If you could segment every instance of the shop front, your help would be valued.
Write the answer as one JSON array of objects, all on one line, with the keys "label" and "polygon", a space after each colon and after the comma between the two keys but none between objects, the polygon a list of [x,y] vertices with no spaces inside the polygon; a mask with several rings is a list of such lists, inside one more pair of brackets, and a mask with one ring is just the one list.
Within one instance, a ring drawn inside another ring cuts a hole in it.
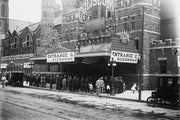
[{"label": "shop front", "polygon": [[33,66],[33,62],[29,59],[35,55],[31,54],[23,54],[21,55],[17,55],[7,56],[1,57],[1,67],[2,73],[7,72],[22,72],[26,74],[31,74]]}]

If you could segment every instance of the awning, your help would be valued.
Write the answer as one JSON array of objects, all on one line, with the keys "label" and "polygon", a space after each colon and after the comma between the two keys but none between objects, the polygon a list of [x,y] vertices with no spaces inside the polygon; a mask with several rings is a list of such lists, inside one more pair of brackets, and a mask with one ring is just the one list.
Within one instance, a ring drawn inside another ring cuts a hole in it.
[{"label": "awning", "polygon": [[110,56],[110,52],[104,51],[100,51],[102,52],[91,52],[83,53],[79,53],[75,55],[75,58],[90,57],[94,57],[103,56]]},{"label": "awning", "polygon": [[[96,57],[100,56],[98,57],[105,56],[110,56],[110,52],[104,51],[100,51],[102,52],[93,52],[79,53],[75,53],[75,58],[79,58],[88,57]],[[29,59],[32,60],[46,60],[46,56],[42,57],[37,57],[35,58],[36,57]]]},{"label": "awning", "polygon": [[38,57],[30,58],[30,60],[46,60],[46,59],[45,55],[44,57]]}]

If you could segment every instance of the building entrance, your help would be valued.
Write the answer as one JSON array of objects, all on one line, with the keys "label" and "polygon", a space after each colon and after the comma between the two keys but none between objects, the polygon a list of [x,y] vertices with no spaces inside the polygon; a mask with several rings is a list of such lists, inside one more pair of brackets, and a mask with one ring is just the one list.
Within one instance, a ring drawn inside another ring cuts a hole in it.
[{"label": "building entrance", "polygon": [[[96,79],[99,77],[106,77],[111,80],[112,74],[112,70],[111,66],[108,66],[109,60],[111,58],[107,57],[103,56],[104,57],[94,57],[82,58],[78,58],[72,63],[64,63],[63,66],[64,73],[70,73],[75,75],[88,77],[91,76],[95,77]],[[133,84],[134,83],[138,81],[138,77],[137,75],[138,71],[137,64],[123,63],[116,63],[116,66],[114,66],[114,72],[113,76],[116,78],[117,77],[122,77],[122,78],[126,83],[127,89],[130,89]]]}]

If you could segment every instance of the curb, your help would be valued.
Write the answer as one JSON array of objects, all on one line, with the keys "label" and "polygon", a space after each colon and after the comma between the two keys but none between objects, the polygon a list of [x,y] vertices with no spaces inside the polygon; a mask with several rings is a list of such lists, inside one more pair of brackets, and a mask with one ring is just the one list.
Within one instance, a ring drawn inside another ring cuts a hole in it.
[{"label": "curb", "polygon": [[[92,96],[98,96],[95,94],[91,94],[80,92],[72,92],[59,90],[46,88],[37,87],[29,86],[23,86],[26,88],[36,89],[41,90],[52,91],[61,92],[75,94],[83,95]],[[108,96],[102,95],[99,97],[104,98],[108,98],[118,100],[128,101],[135,102],[141,102],[145,103],[147,102],[143,100],[139,100],[141,101],[135,99],[121,98],[112,96]]]}]

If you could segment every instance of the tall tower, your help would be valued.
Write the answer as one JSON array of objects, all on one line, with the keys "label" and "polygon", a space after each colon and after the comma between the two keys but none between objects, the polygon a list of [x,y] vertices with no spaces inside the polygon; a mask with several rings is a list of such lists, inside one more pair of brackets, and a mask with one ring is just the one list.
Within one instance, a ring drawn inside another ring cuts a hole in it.
[{"label": "tall tower", "polygon": [[[2,52],[1,54],[2,45],[1,47],[2,43],[2,39],[6,38],[6,36],[8,31],[9,21],[8,23],[9,19],[8,21],[9,15],[9,0],[0,0],[0,59],[1,57]],[[0,60],[0,74],[1,72],[1,58]]]},{"label": "tall tower", "polygon": [[42,8],[41,13],[41,21],[53,20],[55,16],[56,2],[55,0],[42,0],[42,5],[41,10]]},{"label": "tall tower", "polygon": [[78,7],[78,1],[83,1],[81,0],[62,0],[62,8],[63,10],[67,10],[72,9]]},{"label": "tall tower", "polygon": [[5,38],[6,36],[7,31],[8,33],[8,28],[9,24],[8,26],[9,11],[9,0],[0,0],[0,40]]}]

